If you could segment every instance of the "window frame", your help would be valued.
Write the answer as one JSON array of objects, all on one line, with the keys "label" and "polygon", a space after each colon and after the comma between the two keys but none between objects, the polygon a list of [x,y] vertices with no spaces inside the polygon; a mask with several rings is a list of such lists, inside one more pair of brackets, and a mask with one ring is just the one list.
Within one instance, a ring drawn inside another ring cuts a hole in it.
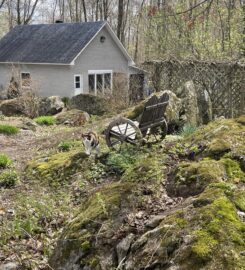
[{"label": "window frame", "polygon": [[[96,96],[98,94],[97,83],[97,75],[102,75],[102,93],[104,96],[105,92],[105,74],[110,74],[110,90],[112,93],[113,81],[113,70],[88,70],[88,84],[89,82],[89,75],[94,75],[94,91],[93,91]],[[88,87],[89,89],[89,84]]]},{"label": "window frame", "polygon": [[[82,78],[81,74],[75,74],[74,77],[74,90],[81,90],[82,89],[81,86],[81,76]],[[80,87],[78,88],[76,87],[76,83],[78,83],[76,80],[76,77],[79,77],[79,82]]]},{"label": "window frame", "polygon": [[[21,86],[22,88],[26,88],[27,89],[31,87],[31,73],[26,71],[20,73],[21,82]],[[30,81],[29,85],[25,85],[24,86],[23,81],[27,79],[23,79],[23,74],[29,74],[29,81]]]}]

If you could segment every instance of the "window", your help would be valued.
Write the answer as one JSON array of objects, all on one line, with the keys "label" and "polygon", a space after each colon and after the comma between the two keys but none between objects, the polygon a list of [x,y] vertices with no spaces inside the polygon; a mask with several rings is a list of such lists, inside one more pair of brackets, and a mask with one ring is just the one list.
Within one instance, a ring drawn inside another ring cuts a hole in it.
[{"label": "window", "polygon": [[89,74],[88,78],[89,76],[89,93],[92,93],[92,95],[95,91],[95,75],[93,74]]},{"label": "window", "polygon": [[100,42],[103,43],[105,42],[106,38],[105,36],[101,36],[100,38]]},{"label": "window", "polygon": [[81,87],[81,75],[75,75],[74,78],[75,89],[80,89]]},{"label": "window", "polygon": [[22,87],[30,87],[31,83],[31,79],[30,74],[29,72],[22,72],[21,75],[21,83]]},{"label": "window", "polygon": [[111,73],[108,73],[104,74],[104,88],[107,89],[111,89]]},{"label": "window", "polygon": [[104,94],[106,90],[111,90],[112,88],[112,70],[98,70],[90,71],[89,69],[88,73],[89,73],[88,77],[89,87],[89,93],[94,94]]},{"label": "window", "polygon": [[97,79],[97,93],[103,93],[103,74],[98,74],[96,75]]}]

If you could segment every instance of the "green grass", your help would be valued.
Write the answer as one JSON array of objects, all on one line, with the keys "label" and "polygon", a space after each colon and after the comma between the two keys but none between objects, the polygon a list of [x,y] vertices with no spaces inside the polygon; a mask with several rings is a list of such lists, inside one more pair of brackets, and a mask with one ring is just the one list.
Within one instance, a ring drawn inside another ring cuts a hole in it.
[{"label": "green grass", "polygon": [[52,116],[41,116],[34,119],[34,120],[37,124],[42,125],[48,125],[46,126],[54,125],[56,121],[56,119]]},{"label": "green grass", "polygon": [[17,134],[19,131],[19,129],[17,127],[9,125],[3,124],[5,125],[1,124],[0,125],[0,134],[11,135]]},{"label": "green grass", "polygon": [[2,154],[0,154],[0,169],[3,168],[5,168],[9,166],[12,162],[6,155]]}]

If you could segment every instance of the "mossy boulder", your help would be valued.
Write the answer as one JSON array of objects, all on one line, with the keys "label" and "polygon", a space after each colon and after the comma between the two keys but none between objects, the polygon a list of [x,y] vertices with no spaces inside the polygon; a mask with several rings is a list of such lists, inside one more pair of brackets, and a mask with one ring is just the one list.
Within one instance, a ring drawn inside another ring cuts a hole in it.
[{"label": "mossy boulder", "polygon": [[57,125],[58,124],[64,124],[72,126],[82,126],[89,121],[90,118],[88,113],[85,112],[80,110],[74,109],[70,110],[66,110],[61,112],[55,116]]},{"label": "mossy boulder", "polygon": [[192,269],[196,270],[203,269],[243,269],[245,258],[240,254],[245,248],[245,225],[237,214],[237,210],[235,206],[226,194],[224,190],[213,186],[205,191],[205,197],[210,202],[204,206],[196,208],[191,207],[190,202],[186,201],[182,206],[182,210],[178,210],[167,214],[158,227],[141,235],[133,244],[129,256],[127,257],[125,269],[131,270],[136,269],[165,269],[164,267],[171,263],[173,269],[180,269],[187,270]]},{"label": "mossy boulder", "polygon": [[239,123],[243,125],[245,125],[245,115],[241,115],[240,117],[236,118],[236,121]]},{"label": "mossy boulder", "polygon": [[[75,217],[68,225],[65,229],[50,260],[50,264],[54,269],[63,268],[67,270],[72,270],[75,266],[79,269],[111,269],[115,264],[114,251],[114,247],[124,219],[129,212],[129,206],[133,204],[131,201],[131,196],[134,188],[134,184],[124,183],[114,183],[100,189],[92,195],[90,199],[81,206]],[[103,268],[99,267],[98,263],[106,265]]]},{"label": "mossy boulder", "polygon": [[198,162],[183,162],[178,165],[175,170],[168,183],[167,188],[169,194],[176,196],[180,196],[184,197],[196,195],[200,193],[204,190],[206,186],[212,182],[222,182],[227,178],[225,169],[224,165],[217,161],[213,160],[203,160]]},{"label": "mossy boulder", "polygon": [[71,180],[72,175],[73,175],[79,170],[85,167],[86,169],[86,164],[88,156],[84,153],[82,149],[74,148],[69,151],[65,152],[56,153],[48,157],[39,158],[28,163],[26,170],[26,176],[31,179],[35,179],[51,185],[55,185],[64,183],[67,181]]},{"label": "mossy boulder", "polygon": [[[62,233],[50,261],[50,265],[55,269],[94,269],[98,270],[111,269],[137,270],[144,269],[166,269],[197,270],[202,269],[239,270],[244,268],[245,262],[245,226],[244,222],[245,208],[244,171],[240,159],[244,154],[244,125],[236,120],[226,119],[218,119],[208,125],[198,129],[187,137],[176,141],[163,142],[150,148],[145,147],[128,149],[122,147],[121,152],[109,152],[101,158],[102,170],[107,176],[90,193],[90,198],[83,200],[74,218],[67,224]],[[225,151],[220,147],[212,148],[216,143],[229,144]],[[123,261],[118,252],[121,247],[125,243],[123,253]],[[87,162],[79,160],[82,167],[77,167],[81,172]],[[66,152],[69,156],[73,156],[78,149]],[[62,167],[66,167],[71,157],[63,162]],[[70,173],[69,168],[66,175],[65,179],[69,179]],[[53,164],[57,154],[50,157]],[[92,167],[101,172],[97,164]],[[46,166],[47,160],[40,163]]]},{"label": "mossy boulder", "polygon": [[87,113],[95,115],[102,115],[108,112],[110,112],[110,106],[109,106],[107,101],[104,98],[89,94],[81,94],[71,98],[70,102],[70,106],[72,109],[76,109],[87,112]]},{"label": "mossy boulder", "polygon": [[231,145],[229,141],[225,141],[224,139],[216,138],[212,140],[208,146],[207,150],[206,150],[210,156],[218,157],[223,155],[231,150]]}]

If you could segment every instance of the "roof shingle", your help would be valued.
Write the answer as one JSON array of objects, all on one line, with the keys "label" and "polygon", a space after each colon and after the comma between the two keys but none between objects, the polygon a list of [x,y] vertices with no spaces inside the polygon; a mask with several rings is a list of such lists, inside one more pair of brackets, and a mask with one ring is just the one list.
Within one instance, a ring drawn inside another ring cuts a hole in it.
[{"label": "roof shingle", "polygon": [[106,22],[101,21],[99,22],[73,23],[40,24],[38,25],[27,25],[17,26],[13,29],[0,40],[0,62],[39,63],[70,64],[72,61],[94,36],[105,23]]}]

